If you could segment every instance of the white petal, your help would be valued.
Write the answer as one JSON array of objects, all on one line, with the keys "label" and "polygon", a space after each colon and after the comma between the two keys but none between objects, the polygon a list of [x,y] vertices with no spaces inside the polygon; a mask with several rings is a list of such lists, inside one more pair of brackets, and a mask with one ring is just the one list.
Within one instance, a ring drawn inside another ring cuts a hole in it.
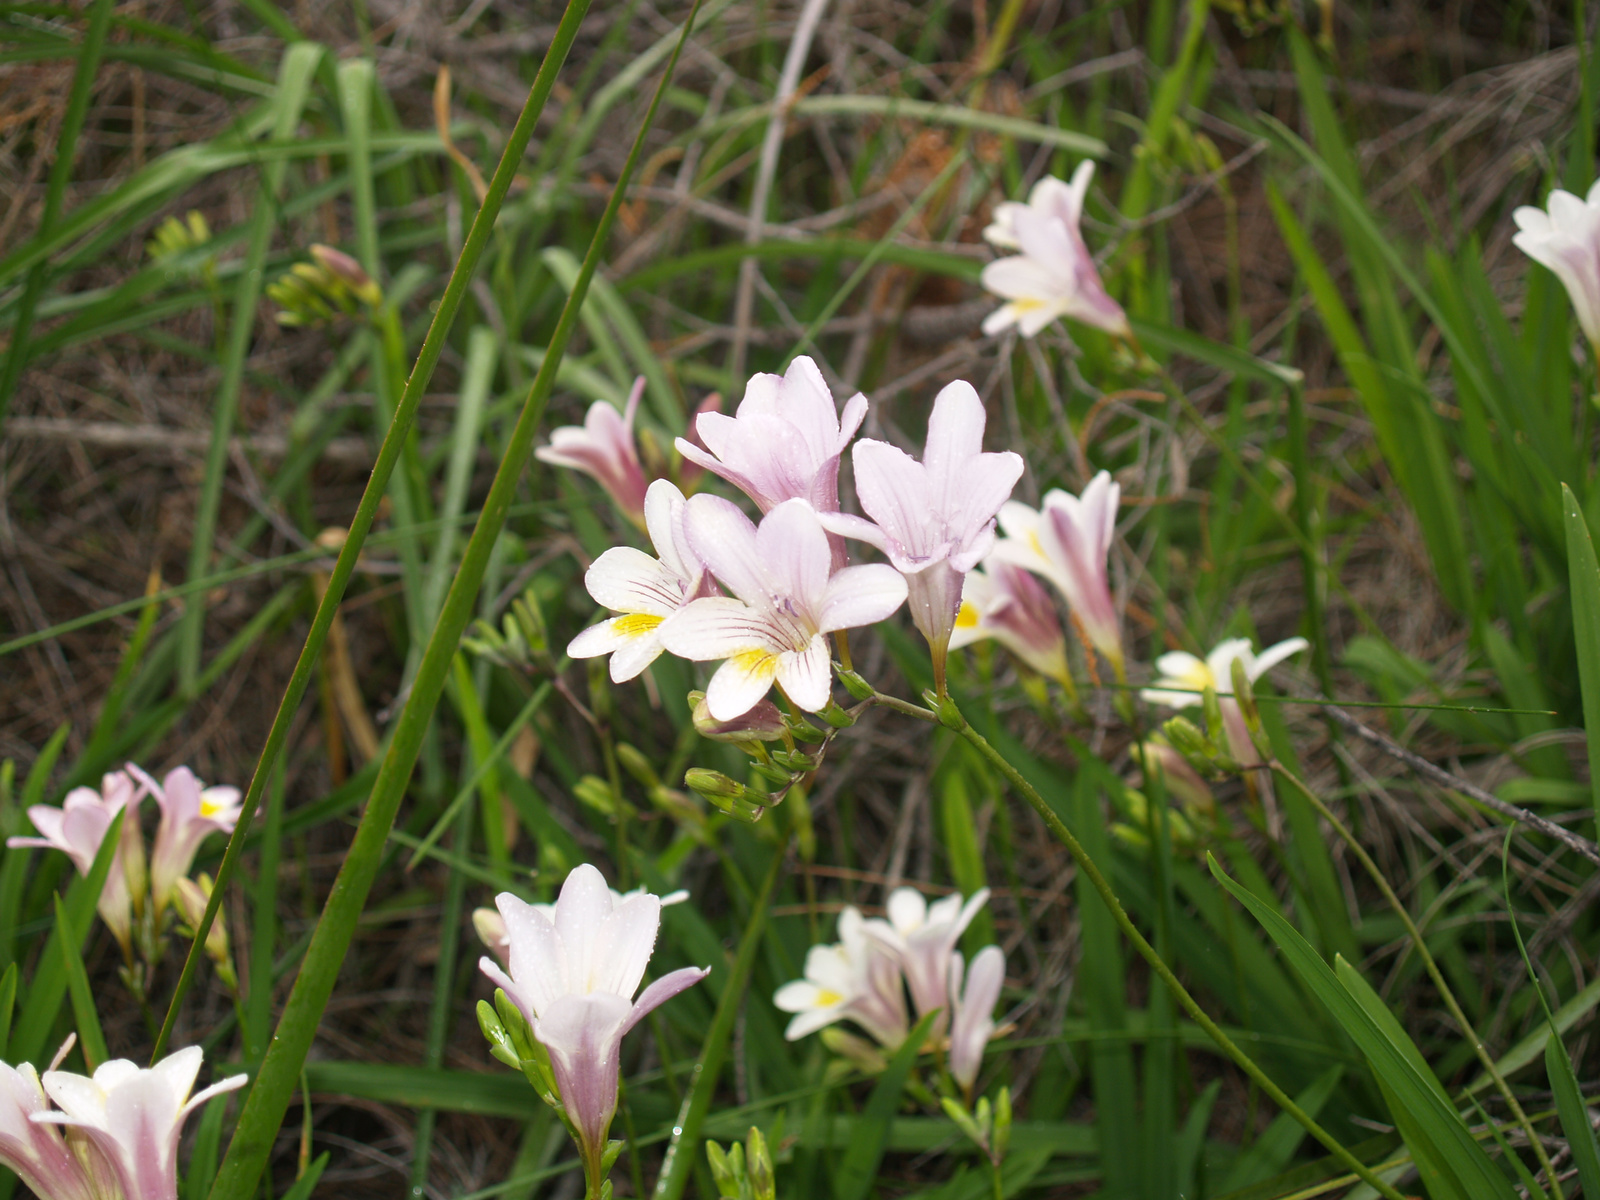
[{"label": "white petal", "polygon": [[782,650],[788,648],[771,616],[730,597],[709,597],[693,601],[664,622],[658,632],[662,646],[675,655],[694,661],[705,661],[725,658],[754,649]]},{"label": "white petal", "polygon": [[887,564],[867,564],[843,569],[834,574],[827,584],[817,616],[819,631],[824,632],[873,624],[890,616],[906,599],[907,587],[904,578]]},{"label": "white petal", "polygon": [[830,700],[831,666],[826,635],[818,634],[805,651],[784,653],[779,658],[776,678],[792,701],[804,710],[814,712],[825,708]]},{"label": "white petal", "polygon": [[778,675],[780,656],[776,651],[754,650],[730,656],[711,678],[706,691],[707,708],[717,721],[730,721],[744,714],[764,697]]},{"label": "white petal", "polygon": [[1304,637],[1294,637],[1278,643],[1262,652],[1253,662],[1248,673],[1253,682],[1258,679],[1274,666],[1296,653],[1310,648],[1309,643]]},{"label": "white petal", "polygon": [[595,954],[591,961],[591,977],[587,989],[608,991],[630,999],[638,988],[653,951],[660,920],[660,901],[656,896],[646,893],[631,896],[613,909],[601,930]]},{"label": "white petal", "polygon": [[620,612],[645,613],[664,617],[675,611],[682,601],[682,581],[676,574],[654,558],[633,547],[619,546],[607,550],[592,563],[585,575],[585,585],[591,596],[601,605]]}]

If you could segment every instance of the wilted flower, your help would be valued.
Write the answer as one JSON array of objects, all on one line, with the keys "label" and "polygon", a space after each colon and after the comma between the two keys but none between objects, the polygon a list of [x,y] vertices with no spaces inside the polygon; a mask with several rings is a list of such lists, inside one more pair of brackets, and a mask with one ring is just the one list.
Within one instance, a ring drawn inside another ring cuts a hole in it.
[{"label": "wilted flower", "polygon": [[189,1097],[204,1056],[197,1046],[175,1052],[148,1070],[122,1058],[101,1064],[92,1078],[61,1071],[45,1072],[42,1087],[62,1111],[35,1114],[33,1121],[65,1125],[80,1131],[113,1169],[124,1200],[177,1200],[177,1147],[183,1123],[190,1114],[215,1096],[244,1086],[249,1077],[243,1074],[229,1077]]},{"label": "wilted flower", "polygon": [[1009,301],[983,321],[983,333],[993,335],[1015,324],[1023,335],[1031,338],[1059,317],[1069,317],[1127,338],[1132,334],[1124,311],[1107,293],[1080,231],[1084,200],[1094,171],[1092,160],[1081,162],[1069,184],[1053,177],[1042,178],[1033,188],[1027,204],[1008,202],[997,207],[994,223],[985,230],[987,240],[1001,248],[1022,250],[1021,255],[999,259],[985,266],[981,277],[984,288]]},{"label": "wilted flower", "polygon": [[1594,183],[1583,200],[1562,189],[1553,190],[1548,199],[1548,212],[1532,206],[1518,207],[1512,215],[1520,231],[1511,240],[1523,252],[1555,273],[1565,286],[1585,336],[1600,354],[1600,181]]},{"label": "wilted flower", "polygon": [[551,431],[549,445],[537,448],[535,454],[542,461],[586,473],[599,482],[622,514],[636,526],[645,527],[646,481],[634,439],[633,426],[646,380],[641,376],[635,381],[622,414],[606,400],[595,401],[588,409],[583,426],[562,426]]},{"label": "wilted flower", "polygon": [[964,901],[960,894],[951,894],[930,906],[916,889],[904,886],[893,891],[886,902],[888,920],[876,919],[864,923],[865,932],[883,944],[901,965],[919,1019],[936,1009],[943,1010],[932,1031],[936,1037],[946,1028],[950,1007],[949,985],[951,956],[959,939],[989,897],[989,888],[982,888]]},{"label": "wilted flower", "polygon": [[156,799],[162,813],[152,852],[150,864],[151,895],[156,918],[173,899],[178,880],[186,876],[204,839],[213,832],[232,834],[241,813],[241,792],[232,786],[205,787],[188,767],[180,767],[168,773],[159,785],[146,773],[130,764],[130,769]]},{"label": "wilted flower", "polygon": [[629,896],[619,903],[597,868],[584,863],[568,874],[551,917],[507,892],[496,897],[508,938],[509,973],[485,956],[479,967],[517,1005],[548,1052],[564,1110],[577,1135],[590,1179],[596,1180],[618,1098],[621,1039],[638,1021],[663,1002],[705,977],[710,968],[683,967],[655,981],[633,1000],[650,958],[659,925],[661,901],[648,893]]},{"label": "wilted flower", "polygon": [[6,844],[11,847],[43,847],[60,849],[69,855],[81,875],[88,877],[110,824],[125,807],[129,809],[96,909],[127,954],[130,950],[134,904],[141,904],[147,879],[142,837],[139,828],[137,804],[142,795],[133,777],[126,770],[105,774],[100,793],[84,786],[69,791],[60,809],[44,805],[29,806],[28,817],[42,837],[10,837]]},{"label": "wilted flower", "polygon": [[[685,459],[718,475],[744,491],[765,514],[791,498],[805,499],[818,511],[837,511],[839,457],[865,416],[868,400],[859,392],[847,401],[841,417],[836,411],[832,393],[812,358],[797,356],[784,376],[761,373],[752,376],[734,417],[715,412],[703,413],[696,418],[695,429],[706,450],[681,437],[674,444]],[[844,565],[843,547],[835,546],[835,568]]]},{"label": "wilted flower", "polygon": [[12,1169],[33,1194],[46,1200],[97,1200],[97,1190],[85,1167],[69,1147],[60,1130],[33,1118],[48,1111],[48,1103],[35,1068],[27,1062],[14,1067],[0,1062],[0,1162]]},{"label": "wilted flower", "polygon": [[1232,665],[1235,660],[1241,661],[1247,678],[1252,682],[1262,677],[1269,669],[1290,656],[1308,648],[1309,644],[1303,637],[1293,637],[1276,644],[1255,655],[1247,638],[1228,639],[1218,644],[1204,660],[1184,651],[1171,651],[1160,656],[1155,664],[1159,677],[1152,686],[1142,690],[1141,695],[1148,702],[1181,709],[1200,704],[1205,690],[1210,689],[1217,694],[1229,746],[1238,762],[1246,766],[1259,766],[1261,760],[1247,729],[1237,701],[1233,696]]},{"label": "wilted flower", "polygon": [[999,524],[1007,535],[994,546],[994,558],[1034,572],[1051,581],[1061,591],[1089,642],[1110,661],[1120,680],[1123,674],[1124,662],[1117,617],[1109,586],[1107,559],[1114,532],[1121,489],[1105,470],[1095,475],[1080,497],[1056,489],[1046,494],[1041,511],[1013,501],[1001,506]]},{"label": "wilted flower", "polygon": [[595,601],[622,614],[581,632],[569,645],[566,652],[575,659],[610,655],[610,676],[615,683],[630,680],[642,673],[663,651],[659,630],[665,619],[696,598],[713,596],[716,591],[700,557],[690,546],[684,533],[685,499],[671,482],[659,479],[650,485],[644,500],[645,523],[659,559],[628,546],[613,547],[597,557],[585,574],[585,585]]},{"label": "wilted flower", "polygon": [[980,1069],[984,1050],[995,1029],[993,1013],[1003,982],[1005,964],[1004,954],[998,946],[991,945],[980,950],[974,957],[963,988],[963,959],[959,951],[951,952],[949,994],[952,999],[954,1012],[950,1024],[949,1070],[964,1091],[970,1093]]},{"label": "wilted flower", "polygon": [[891,567],[881,564],[848,567],[831,572],[832,556],[826,535],[812,506],[801,499],[778,504],[756,528],[734,504],[719,497],[701,494],[688,502],[684,526],[691,546],[733,597],[698,598],[672,615],[660,628],[661,645],[678,656],[698,661],[725,659],[707,686],[706,704],[713,719],[731,721],[755,705],[776,681],[795,704],[808,711],[822,710],[830,700],[831,667],[826,633],[876,622],[890,615],[906,598],[906,581]]},{"label": "wilted flower", "polygon": [[864,917],[852,906],[841,911],[838,922],[839,944],[812,946],[806,956],[804,978],[784,984],[773,996],[778,1009],[795,1014],[786,1031],[785,1037],[792,1042],[844,1018],[855,1021],[882,1045],[892,1050],[900,1045],[908,1030],[903,984],[898,960],[880,942],[866,935]]},{"label": "wilted flower", "polygon": [[963,578],[994,545],[995,514],[1007,500],[1024,467],[1020,456],[1012,452],[986,453],[981,450],[987,412],[972,385],[957,380],[937,395],[929,420],[924,457],[920,463],[890,444],[865,438],[853,450],[856,487],[861,505],[873,521],[845,514],[821,514],[821,521],[830,531],[866,541],[880,549],[906,580],[911,617],[931,647],[936,685],[943,691],[946,654],[961,601]]},{"label": "wilted flower", "polygon": [[1065,639],[1053,604],[1047,592],[1028,571],[990,555],[981,568],[966,574],[961,604],[950,641],[951,648],[958,648],[986,638],[994,638],[1039,674],[1058,681],[1071,692],[1073,685],[1065,651]]}]

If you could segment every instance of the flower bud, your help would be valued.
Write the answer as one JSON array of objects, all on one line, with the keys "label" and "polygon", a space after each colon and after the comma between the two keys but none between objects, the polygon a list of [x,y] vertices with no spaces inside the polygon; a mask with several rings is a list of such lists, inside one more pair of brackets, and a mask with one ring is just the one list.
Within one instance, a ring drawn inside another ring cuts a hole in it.
[{"label": "flower bud", "polygon": [[344,285],[356,298],[369,307],[374,307],[382,301],[382,293],[378,286],[356,260],[346,253],[322,244],[312,244],[309,249],[311,256],[324,271]]},{"label": "flower bud", "polygon": [[[199,927],[213,890],[213,883],[210,876],[202,873],[197,880],[182,877],[176,881],[174,894],[181,917],[191,938]],[[236,988],[237,980],[232,961],[225,911],[219,910],[207,933],[205,948],[207,955],[213,960],[219,977],[230,990]]]},{"label": "flower bud", "polygon": [[627,743],[620,743],[614,748],[619,763],[640,786],[648,790],[660,787],[661,781],[647,758],[635,747]]},{"label": "flower bud", "polygon": [[778,740],[783,736],[786,726],[782,713],[771,701],[763,700],[740,716],[728,721],[719,721],[711,716],[703,693],[693,692],[690,696],[696,732],[709,740],[734,743],[755,741],[764,742]]},{"label": "flower bud", "polygon": [[756,1126],[752,1126],[747,1136],[746,1149],[746,1166],[751,1196],[751,1200],[775,1200],[775,1175],[772,1158],[764,1137]]},{"label": "flower bud", "polygon": [[858,673],[835,664],[835,672],[839,680],[854,699],[864,701],[873,697],[876,693],[875,688]]},{"label": "flower bud", "polygon": [[730,815],[752,823],[764,813],[769,797],[746,786],[717,771],[701,768],[691,768],[685,774],[685,784],[720,810]]}]

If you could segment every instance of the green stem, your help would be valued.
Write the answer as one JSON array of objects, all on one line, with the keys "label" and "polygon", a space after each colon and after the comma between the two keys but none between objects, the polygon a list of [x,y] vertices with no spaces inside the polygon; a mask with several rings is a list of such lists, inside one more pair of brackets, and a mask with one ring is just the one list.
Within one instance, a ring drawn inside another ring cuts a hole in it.
[{"label": "green stem", "polygon": [[183,999],[193,981],[204,940],[231,879],[271,771],[281,753],[299,703],[310,680],[394,466],[474,272],[562,61],[587,8],[586,0],[573,0],[573,9],[565,16],[513,131],[444,292],[377,458],[274,720],[249,785],[238,822],[219,867],[215,888],[175,989],[163,1027],[155,1042],[152,1063],[162,1057]]},{"label": "green stem", "polygon": [[1206,1013],[1131,920],[1107,879],[1073,833],[1020,772],[965,720],[952,700],[945,703],[934,717],[960,735],[994,765],[1040,817],[1068,851],[1102,899],[1119,928],[1188,1015],[1279,1107],[1367,1184],[1389,1200],[1404,1200],[1399,1192],[1376,1175],[1289,1097]]},{"label": "green stem", "polygon": [[1295,787],[1333,828],[1357,858],[1402,923],[1438,992],[1516,1120],[1525,1133],[1542,1170],[1550,1181],[1557,1200],[1561,1198],[1559,1181],[1540,1138],[1481,1039],[1459,1005],[1430,951],[1420,930],[1376,862],[1345,825],[1310,788],[1276,759],[1270,764],[1273,772]]},{"label": "green stem", "polygon": [[[464,629],[472,617],[477,593],[530,453],[560,363],[578,321],[585,294],[598,264],[698,7],[696,0],[646,113],[616,185],[595,230],[578,279],[568,297],[542,363],[510,437],[482,511],[426,647],[360,823],[317,926],[272,1043],[239,1118],[237,1129],[211,1192],[211,1200],[242,1200],[256,1185],[357,926],[368,893],[382,861],[387,840]],[[587,8],[587,0],[572,0],[534,87],[552,78]]]}]

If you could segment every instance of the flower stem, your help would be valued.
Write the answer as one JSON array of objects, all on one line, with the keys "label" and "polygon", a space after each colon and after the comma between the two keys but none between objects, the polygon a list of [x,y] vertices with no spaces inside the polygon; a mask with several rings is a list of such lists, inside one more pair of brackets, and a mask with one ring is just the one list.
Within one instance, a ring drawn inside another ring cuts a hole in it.
[{"label": "flower stem", "polygon": [[1061,841],[1104,902],[1117,925],[1186,1012],[1232,1061],[1236,1063],[1277,1105],[1327,1149],[1331,1155],[1388,1200],[1402,1200],[1400,1192],[1380,1178],[1303,1110],[1212,1020],[1133,923],[1104,874],[1072,832],[1021,773],[963,718],[953,701],[946,701],[940,714],[929,714],[956,732],[998,768],[1012,786],[1042,818],[1049,829]]}]

